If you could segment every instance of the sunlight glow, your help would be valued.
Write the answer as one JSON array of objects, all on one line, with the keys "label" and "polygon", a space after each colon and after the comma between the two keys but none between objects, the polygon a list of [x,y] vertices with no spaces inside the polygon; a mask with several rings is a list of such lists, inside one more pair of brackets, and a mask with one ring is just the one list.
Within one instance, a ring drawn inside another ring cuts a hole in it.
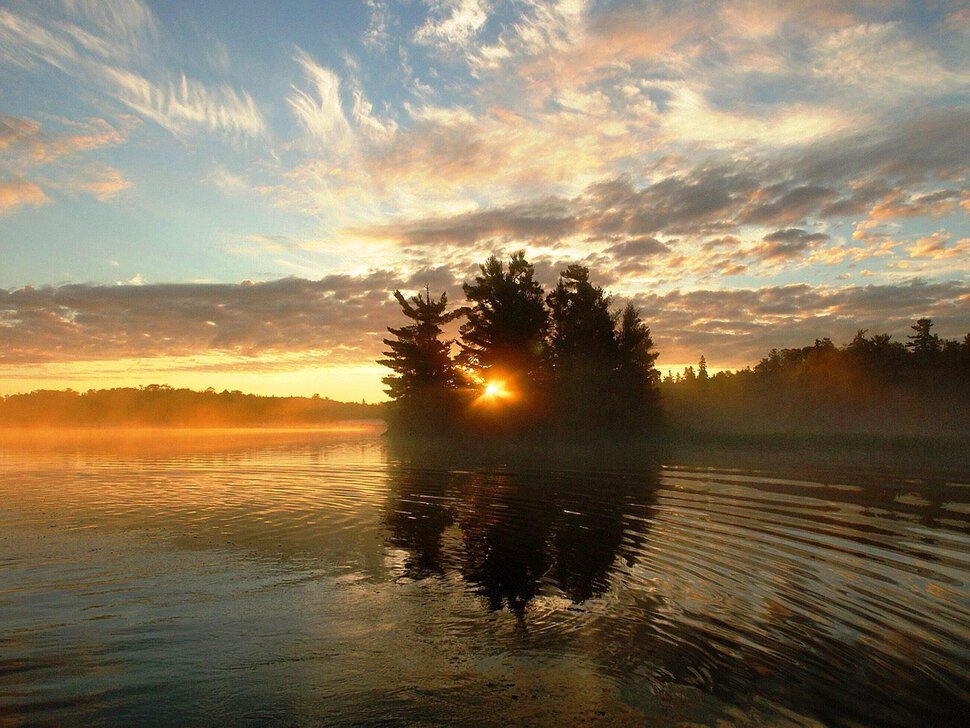
[{"label": "sunlight glow", "polygon": [[478,399],[479,402],[493,406],[499,404],[500,402],[510,400],[514,398],[514,393],[503,380],[492,379],[487,381],[482,381],[483,390]]}]

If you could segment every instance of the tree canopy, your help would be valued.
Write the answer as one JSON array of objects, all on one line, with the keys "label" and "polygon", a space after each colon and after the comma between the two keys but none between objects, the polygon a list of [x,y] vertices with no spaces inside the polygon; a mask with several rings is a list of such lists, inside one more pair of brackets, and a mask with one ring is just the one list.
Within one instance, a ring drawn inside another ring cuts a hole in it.
[{"label": "tree canopy", "polygon": [[544,306],[542,286],[534,279],[534,267],[526,261],[523,251],[512,255],[507,268],[493,255],[480,268],[480,273],[472,284],[464,283],[463,290],[470,305],[466,312],[467,320],[461,327],[460,362],[483,373],[495,368],[532,378],[542,364],[548,328],[548,312]]},{"label": "tree canopy", "polygon": [[[895,341],[890,333],[871,334],[860,328],[851,341],[839,348],[826,336],[805,347],[770,350],[754,367],[735,371],[720,371],[706,378],[689,366],[675,376],[670,371],[661,385],[668,418],[683,429],[729,433],[855,433],[923,436],[967,433],[970,429],[970,333],[960,341],[937,337],[930,318],[921,318],[914,324],[906,342]],[[707,371],[707,360],[701,355],[701,371]]]},{"label": "tree canopy", "polygon": [[[455,432],[489,429],[509,434],[581,434],[596,431],[643,432],[659,422],[658,376],[650,331],[634,308],[613,311],[611,296],[590,281],[589,269],[575,264],[564,269],[554,290],[547,295],[535,278],[534,268],[519,251],[505,265],[493,255],[481,267],[474,281],[463,286],[468,305],[447,313],[445,295],[433,301],[429,293],[407,301],[398,291],[394,293],[405,315],[418,323],[388,330],[396,338],[384,340],[390,350],[381,362],[396,372],[384,380],[401,416],[391,428],[409,433],[428,428],[435,414],[424,409],[430,406],[446,411],[444,426]],[[443,325],[462,316],[457,357],[451,357],[452,342],[440,340]],[[415,402],[414,391],[424,391],[424,405]],[[427,397],[434,391],[437,404]]]}]

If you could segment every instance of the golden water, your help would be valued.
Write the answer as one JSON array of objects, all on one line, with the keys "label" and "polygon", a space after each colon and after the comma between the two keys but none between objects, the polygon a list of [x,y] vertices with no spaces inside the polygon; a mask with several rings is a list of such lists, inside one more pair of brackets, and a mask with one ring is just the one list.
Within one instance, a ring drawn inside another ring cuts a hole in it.
[{"label": "golden water", "polygon": [[72,433],[0,439],[0,724],[356,724],[367,723],[588,724],[957,725],[970,716],[970,477],[843,466],[823,469],[789,465],[697,467],[672,455],[666,462],[587,455],[559,462],[389,448],[374,429],[340,432]]}]

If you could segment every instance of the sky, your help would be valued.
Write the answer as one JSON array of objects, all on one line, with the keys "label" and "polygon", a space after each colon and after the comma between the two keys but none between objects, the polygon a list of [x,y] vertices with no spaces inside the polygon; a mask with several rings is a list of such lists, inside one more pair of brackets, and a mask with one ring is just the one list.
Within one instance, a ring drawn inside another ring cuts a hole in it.
[{"label": "sky", "polygon": [[970,5],[964,1],[793,1],[382,0],[260,3],[117,0],[0,0],[0,393],[155,383],[372,401],[383,397],[378,359],[386,327],[404,323],[392,291],[446,291],[454,304],[485,258],[525,250],[547,288],[568,263],[581,262],[620,305],[632,300],[652,330],[663,372],[706,358],[711,370],[751,366],[772,347],[804,346],[825,335],[846,344],[859,328],[904,339],[916,318],[931,316],[940,335],[958,339],[970,330]]}]

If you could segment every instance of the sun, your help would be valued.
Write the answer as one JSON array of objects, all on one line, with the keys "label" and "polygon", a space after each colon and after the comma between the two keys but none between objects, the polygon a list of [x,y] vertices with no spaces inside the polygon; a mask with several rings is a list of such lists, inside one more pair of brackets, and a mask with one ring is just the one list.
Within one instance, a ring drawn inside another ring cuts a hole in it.
[{"label": "sun", "polygon": [[501,401],[513,398],[513,393],[509,388],[506,382],[502,380],[493,379],[482,382],[483,388],[479,398],[482,402],[486,402],[494,405]]}]

